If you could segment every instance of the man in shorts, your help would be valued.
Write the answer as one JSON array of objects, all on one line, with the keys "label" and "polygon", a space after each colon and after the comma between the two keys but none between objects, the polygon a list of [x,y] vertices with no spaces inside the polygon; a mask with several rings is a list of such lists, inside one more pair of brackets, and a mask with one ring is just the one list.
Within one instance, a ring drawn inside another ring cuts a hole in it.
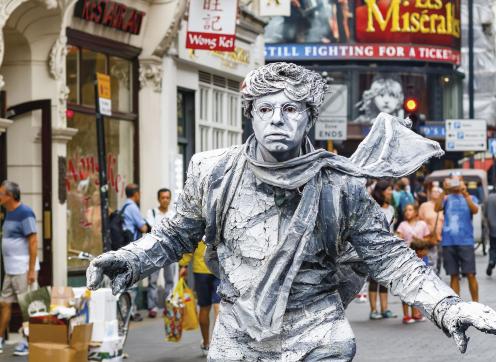
[{"label": "man in shorts", "polygon": [[444,181],[444,192],[438,200],[436,207],[436,211],[444,210],[445,219],[442,232],[443,263],[447,274],[450,275],[451,280],[450,284],[452,289],[458,294],[460,294],[460,272],[467,277],[472,300],[478,302],[478,283],[476,277],[476,270],[472,216],[478,212],[478,200],[475,196],[471,196],[468,192],[465,184],[459,175],[454,175]]},{"label": "man in shorts", "polygon": [[213,305],[214,312],[214,324],[219,312],[219,305],[221,298],[217,293],[217,289],[220,283],[220,279],[215,276],[208,268],[204,260],[206,248],[206,245],[202,239],[193,254],[185,254],[180,262],[181,268],[180,275],[184,277],[187,273],[187,266],[193,256],[193,269],[195,288],[200,309],[199,314],[199,323],[203,341],[200,347],[204,355],[207,357],[210,343],[210,312]]},{"label": "man in shorts", "polygon": [[[32,209],[20,202],[20,189],[18,184],[8,181],[3,181],[0,187],[0,205],[7,210],[2,232],[2,251],[4,263],[5,273],[0,299],[1,310],[0,319],[0,353],[3,353],[5,331],[11,319],[11,304],[17,302],[18,295],[37,288],[37,272],[39,268],[39,263],[37,257],[37,241],[36,218]],[[23,339],[14,351],[14,355],[24,356],[29,353],[27,341]]]}]

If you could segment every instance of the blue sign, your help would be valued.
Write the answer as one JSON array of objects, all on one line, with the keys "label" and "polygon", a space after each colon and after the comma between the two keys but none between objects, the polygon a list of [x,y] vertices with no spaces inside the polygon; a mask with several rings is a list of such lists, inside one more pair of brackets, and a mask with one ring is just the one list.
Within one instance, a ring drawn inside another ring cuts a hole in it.
[{"label": "blue sign", "polygon": [[425,137],[432,138],[445,138],[445,134],[446,134],[444,125],[427,125],[425,126],[421,126],[420,129],[421,135],[422,133]]}]

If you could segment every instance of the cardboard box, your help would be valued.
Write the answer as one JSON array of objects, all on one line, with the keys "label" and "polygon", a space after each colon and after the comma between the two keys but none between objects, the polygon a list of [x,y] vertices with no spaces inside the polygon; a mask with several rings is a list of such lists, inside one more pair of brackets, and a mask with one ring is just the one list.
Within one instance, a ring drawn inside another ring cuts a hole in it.
[{"label": "cardboard box", "polygon": [[69,325],[63,325],[37,324],[32,324],[29,328],[29,362],[86,362],[88,359],[88,348],[91,338],[92,328],[92,324],[84,324],[75,326],[72,333],[69,333]]}]

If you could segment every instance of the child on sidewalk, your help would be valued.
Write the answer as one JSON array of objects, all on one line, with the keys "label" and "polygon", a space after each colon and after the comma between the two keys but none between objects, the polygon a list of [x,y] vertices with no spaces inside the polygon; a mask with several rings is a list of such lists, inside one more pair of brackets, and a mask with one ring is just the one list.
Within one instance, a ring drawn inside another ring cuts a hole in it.
[{"label": "child on sidewalk", "polygon": [[[418,257],[425,260],[424,258],[427,257],[428,250],[430,243],[428,238],[430,234],[429,226],[423,221],[418,219],[418,210],[416,205],[409,204],[405,207],[404,214],[404,220],[398,225],[397,233],[412,249],[416,251]],[[409,313],[409,306],[403,302],[403,312],[404,316],[402,322],[405,324],[412,324],[412,323],[425,321],[425,318],[418,309],[412,307],[411,316]]]}]

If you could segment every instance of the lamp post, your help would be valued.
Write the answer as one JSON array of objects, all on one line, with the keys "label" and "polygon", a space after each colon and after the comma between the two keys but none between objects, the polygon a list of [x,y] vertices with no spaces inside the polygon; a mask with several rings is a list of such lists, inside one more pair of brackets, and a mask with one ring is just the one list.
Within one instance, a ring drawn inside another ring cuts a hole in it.
[{"label": "lamp post", "polygon": [[474,112],[474,47],[473,16],[473,0],[468,0],[468,58],[468,82],[469,104],[469,119],[475,119]]}]

